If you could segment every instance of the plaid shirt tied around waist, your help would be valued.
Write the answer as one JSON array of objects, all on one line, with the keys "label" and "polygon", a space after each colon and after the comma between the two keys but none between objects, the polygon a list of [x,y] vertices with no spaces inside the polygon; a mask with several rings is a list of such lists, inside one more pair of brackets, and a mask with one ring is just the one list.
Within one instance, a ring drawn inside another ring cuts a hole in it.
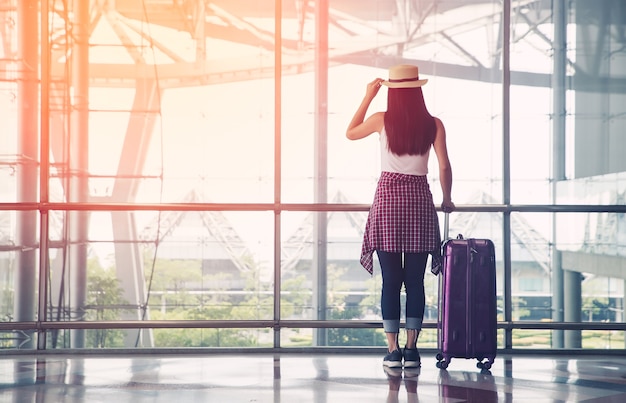
[{"label": "plaid shirt tied around waist", "polygon": [[371,275],[373,271],[373,251],[378,250],[389,252],[406,252],[410,253],[429,252],[432,256],[432,273],[437,274],[441,267],[441,239],[438,218],[426,176],[419,176],[383,171],[379,180],[365,228],[360,263]]}]

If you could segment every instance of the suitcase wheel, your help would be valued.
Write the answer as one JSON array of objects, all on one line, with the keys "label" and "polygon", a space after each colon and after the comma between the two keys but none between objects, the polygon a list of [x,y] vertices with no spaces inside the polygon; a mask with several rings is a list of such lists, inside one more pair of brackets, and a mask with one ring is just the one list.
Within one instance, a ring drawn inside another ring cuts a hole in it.
[{"label": "suitcase wheel", "polygon": [[492,365],[490,361],[486,361],[486,362],[479,361],[477,364],[477,367],[480,369],[488,370],[490,369]]},{"label": "suitcase wheel", "polygon": [[443,357],[445,356],[441,353],[437,353],[436,356],[437,361],[436,363],[436,367],[442,369],[446,369],[448,366],[449,362],[449,358]]}]

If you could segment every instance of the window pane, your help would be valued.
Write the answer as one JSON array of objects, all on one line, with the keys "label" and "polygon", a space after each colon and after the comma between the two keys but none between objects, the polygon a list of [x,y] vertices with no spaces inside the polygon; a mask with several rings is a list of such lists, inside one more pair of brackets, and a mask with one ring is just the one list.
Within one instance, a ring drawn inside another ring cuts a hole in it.
[{"label": "window pane", "polygon": [[551,203],[550,176],[552,172],[552,165],[557,158],[554,154],[564,152],[553,148],[554,137],[564,135],[554,131],[554,120],[552,114],[552,108],[557,105],[555,99],[560,96],[565,97],[565,89],[551,88],[556,81],[554,54],[553,48],[555,44],[554,36],[556,27],[552,18],[552,10],[541,5],[535,3],[522,6],[513,10],[511,32],[511,52],[510,56],[511,72],[511,82],[510,97],[511,199],[513,203],[521,204],[526,203],[547,204]]},{"label": "window pane", "polygon": [[[267,320],[273,318],[272,235],[272,215],[267,213],[199,211],[140,211],[88,212],[91,231],[87,244],[82,244],[71,238],[65,243],[61,237],[71,215],[57,214],[51,229],[55,237],[51,239],[50,268],[50,295],[52,305],[48,319],[53,321],[154,320]],[[97,343],[106,343],[110,347],[123,343],[127,348],[137,343],[144,346],[156,346],[157,334],[169,332],[162,330],[135,330],[113,331],[108,334],[91,331],[77,331],[75,342],[92,343],[87,347],[98,347]],[[81,253],[86,253],[87,267],[74,263]],[[64,343],[69,342],[58,335],[61,339],[49,343]]]},{"label": "window pane", "polygon": [[[191,12],[182,26],[172,25],[174,19],[163,21],[153,14],[132,14],[133,9],[119,5],[121,13],[110,13],[107,18],[98,18],[90,39],[90,82],[86,89],[75,84],[82,74],[76,62],[71,70],[57,69],[57,59],[53,59],[53,70],[73,75],[53,78],[55,87],[51,114],[52,186],[69,201],[169,203],[273,202],[274,152],[273,17],[261,10],[247,9],[253,15],[259,16],[253,24],[265,33],[258,36],[222,38],[226,9],[220,17],[209,10]],[[69,114],[64,105],[76,103],[75,111]],[[78,101],[88,97],[88,108]]]}]

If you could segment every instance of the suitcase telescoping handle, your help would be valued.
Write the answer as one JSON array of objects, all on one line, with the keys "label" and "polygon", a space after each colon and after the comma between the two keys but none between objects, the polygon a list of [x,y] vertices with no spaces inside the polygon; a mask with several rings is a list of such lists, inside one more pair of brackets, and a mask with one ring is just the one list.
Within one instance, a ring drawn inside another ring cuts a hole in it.
[{"label": "suitcase telescoping handle", "polygon": [[[444,224],[442,242],[444,242],[452,238],[450,236],[449,233],[449,229],[450,213],[448,212],[444,212]],[[462,239],[464,238],[462,234],[458,234],[456,238],[457,239]]]}]

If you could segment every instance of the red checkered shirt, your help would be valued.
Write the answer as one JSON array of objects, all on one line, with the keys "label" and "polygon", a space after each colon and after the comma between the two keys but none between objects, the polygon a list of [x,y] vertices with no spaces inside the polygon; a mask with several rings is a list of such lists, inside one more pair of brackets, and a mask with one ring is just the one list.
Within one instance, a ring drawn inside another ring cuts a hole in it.
[{"label": "red checkered shirt", "polygon": [[441,239],[438,218],[426,176],[410,175],[383,171],[380,177],[366,224],[360,261],[363,267],[371,274],[373,273],[373,251],[378,250],[389,252],[407,252],[411,253],[428,252],[432,255],[432,271],[436,274],[441,266]]}]

